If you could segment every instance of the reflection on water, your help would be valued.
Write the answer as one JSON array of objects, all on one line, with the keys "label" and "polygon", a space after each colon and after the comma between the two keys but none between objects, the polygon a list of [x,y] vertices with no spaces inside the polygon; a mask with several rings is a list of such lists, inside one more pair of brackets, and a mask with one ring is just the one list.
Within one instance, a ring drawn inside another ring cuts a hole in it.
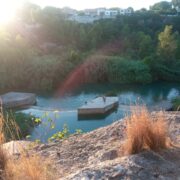
[{"label": "reflection on water", "polygon": [[[105,126],[124,117],[128,113],[128,109],[121,109],[119,108],[115,111],[104,116],[88,117],[79,118],[77,112],[77,108],[83,105],[87,101],[99,96],[106,94],[110,92],[117,95],[119,98],[119,103],[127,105],[132,104],[145,104],[148,106],[153,106],[153,104],[162,100],[169,100],[179,95],[180,89],[180,84],[176,83],[160,83],[156,83],[145,85],[136,85],[126,86],[118,84],[112,84],[108,83],[104,84],[94,84],[83,86],[73,92],[69,92],[63,97],[53,97],[53,95],[42,96],[38,96],[37,106],[44,107],[40,109],[29,109],[22,111],[26,113],[31,113],[38,117],[42,117],[43,123],[41,124],[32,131],[32,139],[40,139],[43,141],[45,141],[51,136],[58,131],[62,130],[63,125],[67,124],[71,133],[74,133],[76,129],[81,129],[86,132],[96,129],[96,128]],[[45,109],[51,108],[60,109],[60,112],[55,112],[51,111],[48,113],[48,117],[44,117]],[[48,119],[53,119],[53,123],[55,124],[55,128],[51,129]]]}]

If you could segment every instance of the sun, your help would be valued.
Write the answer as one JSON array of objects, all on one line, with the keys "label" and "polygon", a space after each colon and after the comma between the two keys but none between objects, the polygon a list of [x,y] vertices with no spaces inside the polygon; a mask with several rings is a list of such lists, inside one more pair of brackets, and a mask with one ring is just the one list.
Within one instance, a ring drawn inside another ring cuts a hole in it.
[{"label": "sun", "polygon": [[19,4],[14,2],[11,0],[8,0],[0,2],[0,24],[8,23],[9,21],[13,20],[13,19],[15,16],[16,12],[18,8],[18,6]]}]

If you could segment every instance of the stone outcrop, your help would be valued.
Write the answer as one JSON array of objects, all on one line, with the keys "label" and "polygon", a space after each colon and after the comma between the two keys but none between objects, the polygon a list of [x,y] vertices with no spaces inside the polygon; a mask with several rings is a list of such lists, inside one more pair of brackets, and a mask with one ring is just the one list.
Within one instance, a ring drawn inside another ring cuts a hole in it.
[{"label": "stone outcrop", "polygon": [[[91,166],[77,172],[76,173],[66,177],[63,179],[75,179],[73,180],[90,179],[114,179],[112,180],[118,179],[116,180],[123,179],[141,179],[143,180],[148,179],[146,180],[163,179],[161,180],[167,179],[171,180],[174,179],[178,179],[180,173],[178,172],[177,165],[169,161],[158,154],[150,151],[151,152],[144,152],[140,154],[133,155],[115,159],[114,161],[108,161],[100,163],[95,166],[91,165]],[[180,151],[178,151],[179,155]]]},{"label": "stone outcrop", "polygon": [[67,139],[46,144],[41,144],[34,147],[27,152],[38,154],[45,158],[51,158],[53,165],[57,170],[59,179],[66,180],[82,180],[80,179],[89,180],[110,179],[114,180],[125,179],[153,179],[165,179],[170,180],[175,179],[175,180],[180,178],[180,130],[180,112],[166,112],[165,116],[168,123],[170,136],[175,145],[170,148],[170,149],[162,151],[158,153],[150,151],[146,151],[139,154],[127,156],[124,155],[122,146],[124,139],[124,133],[126,126],[123,120],[118,121],[106,127],[103,127],[92,132],[80,135],[73,135]]},{"label": "stone outcrop", "polygon": [[16,108],[28,106],[34,105],[36,102],[36,95],[32,93],[26,93],[14,92],[11,92],[4,94],[0,96],[0,105],[1,105],[5,108]]}]

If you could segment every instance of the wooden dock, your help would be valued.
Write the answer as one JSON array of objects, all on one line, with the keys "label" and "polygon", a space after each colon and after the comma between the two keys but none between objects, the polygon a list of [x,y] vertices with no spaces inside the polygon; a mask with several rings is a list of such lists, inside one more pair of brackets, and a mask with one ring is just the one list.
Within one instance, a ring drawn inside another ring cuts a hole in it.
[{"label": "wooden dock", "polygon": [[88,102],[84,105],[82,107],[78,108],[78,115],[88,115],[99,114],[103,114],[107,113],[107,112],[112,110],[118,106],[119,102],[118,97],[100,97],[96,98]]},{"label": "wooden dock", "polygon": [[0,106],[2,106],[4,108],[17,108],[33,105],[36,103],[36,95],[32,93],[26,93],[14,92],[10,92],[5,94],[4,94],[0,96]]}]

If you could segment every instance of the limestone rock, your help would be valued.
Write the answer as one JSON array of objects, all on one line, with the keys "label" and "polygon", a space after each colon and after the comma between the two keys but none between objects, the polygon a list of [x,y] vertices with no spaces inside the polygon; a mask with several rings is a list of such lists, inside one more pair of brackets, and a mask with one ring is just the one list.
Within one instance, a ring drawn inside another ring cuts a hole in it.
[{"label": "limestone rock", "polygon": [[8,108],[16,108],[28,106],[34,105],[36,102],[36,95],[32,93],[26,93],[14,92],[11,92],[4,94],[0,96],[0,103],[3,107]]},{"label": "limestone rock", "polygon": [[51,143],[38,145],[32,149],[27,150],[29,153],[41,155],[42,157],[51,159],[56,169],[61,180],[122,180],[130,179],[137,180],[152,180],[156,179],[165,180],[179,180],[180,178],[180,112],[166,112],[165,114],[166,120],[168,124],[170,136],[176,146],[158,153],[147,151],[136,155],[124,156],[122,147],[124,139],[124,132],[126,128],[125,120],[120,120],[108,126],[100,128],[91,132],[84,134],[71,136],[67,139],[53,142]]}]

